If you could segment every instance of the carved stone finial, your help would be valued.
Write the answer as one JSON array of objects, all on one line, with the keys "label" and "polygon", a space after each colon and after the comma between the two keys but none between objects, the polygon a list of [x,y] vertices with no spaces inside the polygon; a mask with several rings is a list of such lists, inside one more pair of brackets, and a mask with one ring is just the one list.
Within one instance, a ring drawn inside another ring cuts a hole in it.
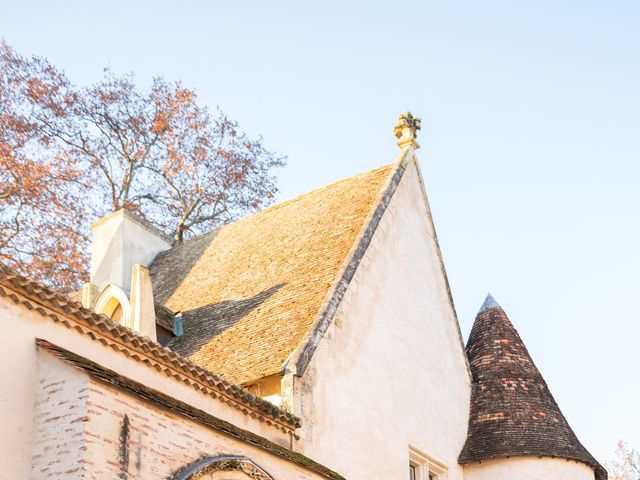
[{"label": "carved stone finial", "polygon": [[421,119],[413,116],[410,112],[407,111],[398,116],[398,121],[394,129],[394,134],[399,140],[396,144],[402,149],[410,146],[416,149],[420,147],[420,146],[416,140],[417,130],[421,130]]}]

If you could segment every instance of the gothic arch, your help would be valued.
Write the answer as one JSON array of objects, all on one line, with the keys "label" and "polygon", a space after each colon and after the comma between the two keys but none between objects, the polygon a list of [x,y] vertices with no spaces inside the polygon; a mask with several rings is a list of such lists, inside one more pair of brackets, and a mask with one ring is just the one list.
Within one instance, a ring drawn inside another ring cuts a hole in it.
[{"label": "gothic arch", "polygon": [[94,310],[100,314],[104,314],[113,319],[114,314],[120,307],[121,311],[119,323],[130,328],[130,302],[125,292],[120,288],[110,283],[99,295],[94,304]]},{"label": "gothic arch", "polygon": [[257,480],[274,480],[272,476],[247,457],[239,456],[220,456],[216,457],[211,457],[200,460],[187,467],[173,476],[171,480],[196,480],[223,479],[225,474],[230,474],[235,475],[231,478],[243,478]]}]

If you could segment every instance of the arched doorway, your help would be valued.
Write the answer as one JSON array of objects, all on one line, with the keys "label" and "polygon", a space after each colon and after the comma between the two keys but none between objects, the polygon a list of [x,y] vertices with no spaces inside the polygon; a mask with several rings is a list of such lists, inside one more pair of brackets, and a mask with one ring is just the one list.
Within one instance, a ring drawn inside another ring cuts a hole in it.
[{"label": "arched doorway", "polygon": [[199,460],[173,476],[171,480],[247,480],[251,479],[256,480],[274,480],[272,476],[259,466],[247,457],[237,456],[219,456]]}]

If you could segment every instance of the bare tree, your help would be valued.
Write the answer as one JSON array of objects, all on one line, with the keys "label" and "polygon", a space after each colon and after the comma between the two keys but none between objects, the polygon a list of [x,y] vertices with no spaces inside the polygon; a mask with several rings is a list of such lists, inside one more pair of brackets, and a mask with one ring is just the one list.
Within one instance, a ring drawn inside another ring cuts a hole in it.
[{"label": "bare tree", "polygon": [[609,480],[640,480],[640,452],[631,447],[627,442],[619,441],[617,451],[616,449],[617,458],[608,465],[609,475]]},{"label": "bare tree", "polygon": [[61,275],[49,283],[69,289],[86,276],[87,220],[121,208],[132,210],[181,242],[189,236],[218,226],[270,203],[278,189],[272,169],[285,165],[285,158],[268,150],[261,139],[251,139],[239,129],[238,124],[218,110],[214,116],[198,102],[194,91],[156,77],[147,90],[137,87],[131,74],[118,77],[107,69],[102,80],[88,87],[75,87],[62,72],[41,57],[22,57],[3,41],[0,47],[0,199],[3,208],[0,214],[0,258],[41,279],[48,279],[56,267]]},{"label": "bare tree", "polygon": [[81,192],[84,187],[81,172],[45,137],[41,136],[36,123],[32,121],[34,99],[43,104],[64,104],[68,86],[58,72],[42,59],[35,59],[29,63],[25,62],[5,43],[0,43],[0,260],[41,281],[62,289],[67,289],[76,285],[76,278],[84,276],[87,268],[84,251],[87,241],[87,233],[76,226],[88,220],[86,208],[73,208],[82,202]]}]

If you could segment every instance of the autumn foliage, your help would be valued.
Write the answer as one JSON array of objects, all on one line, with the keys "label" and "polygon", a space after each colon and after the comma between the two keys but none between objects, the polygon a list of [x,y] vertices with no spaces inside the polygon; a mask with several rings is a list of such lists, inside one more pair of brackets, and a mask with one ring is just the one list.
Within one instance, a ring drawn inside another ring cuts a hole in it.
[{"label": "autumn foliage", "polygon": [[79,87],[71,83],[64,73],[42,58],[20,56],[6,42],[0,42],[0,261],[52,286],[66,290],[74,289],[87,280],[89,224],[100,216],[120,208],[131,210],[180,242],[189,237],[209,230],[270,203],[278,189],[272,169],[284,165],[285,158],[268,150],[261,138],[251,139],[239,129],[238,124],[219,110],[213,113],[198,103],[195,91],[156,77],[148,89],[137,88],[132,75],[118,76],[106,69],[102,80],[88,87]]}]

